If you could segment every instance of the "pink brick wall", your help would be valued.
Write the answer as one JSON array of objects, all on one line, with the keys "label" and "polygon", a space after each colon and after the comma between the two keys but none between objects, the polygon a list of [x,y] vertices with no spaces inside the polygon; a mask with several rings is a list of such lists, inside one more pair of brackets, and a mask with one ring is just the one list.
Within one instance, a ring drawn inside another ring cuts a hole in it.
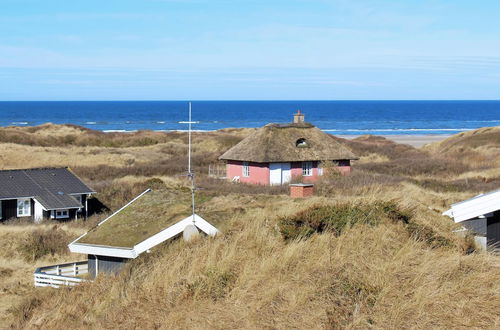
[{"label": "pink brick wall", "polygon": [[351,171],[351,166],[338,166],[337,169],[341,174],[342,175],[349,175]]},{"label": "pink brick wall", "polygon": [[[268,163],[249,163],[250,169],[250,177],[243,177],[243,162],[239,161],[228,161],[226,169],[228,179],[231,180],[236,176],[240,176],[240,182],[258,184],[269,185],[269,176],[270,172]],[[307,183],[315,182],[320,176],[318,174],[318,162],[313,162],[312,176],[303,177],[303,181]],[[291,162],[291,172],[292,178],[302,176],[302,162]],[[342,175],[348,175],[351,171],[351,167],[348,162],[342,162],[337,168]]]},{"label": "pink brick wall", "polygon": [[[303,177],[303,181],[308,183],[311,182],[315,182],[320,176],[317,174],[319,173],[318,168],[318,162],[314,161],[313,164],[312,172],[312,176],[305,176]],[[302,162],[293,162],[291,165],[292,177],[298,177],[302,176]]]},{"label": "pink brick wall", "polygon": [[268,163],[249,163],[250,169],[250,177],[243,177],[243,162],[239,161],[227,161],[227,176],[230,181],[236,176],[240,176],[240,182],[256,184],[269,185],[269,170]]}]

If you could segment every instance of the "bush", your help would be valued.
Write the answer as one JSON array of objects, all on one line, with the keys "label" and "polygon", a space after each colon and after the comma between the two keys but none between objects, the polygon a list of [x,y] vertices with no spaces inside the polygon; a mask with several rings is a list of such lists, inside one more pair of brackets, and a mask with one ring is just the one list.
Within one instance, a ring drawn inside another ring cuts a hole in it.
[{"label": "bush", "polygon": [[329,177],[325,176],[315,183],[315,190],[318,195],[326,196],[338,193],[346,194],[347,192],[351,192],[355,189],[365,189],[369,187],[392,186],[396,185],[404,181],[404,177],[393,176],[385,174],[372,173],[361,171],[357,169],[347,176]]},{"label": "bush", "polygon": [[438,180],[433,179],[413,180],[409,181],[423,188],[432,190],[438,192],[476,192],[476,193],[494,190],[498,187],[500,182],[500,178],[473,178],[469,179],[465,179],[450,181]]},{"label": "bush", "polygon": [[440,247],[449,247],[454,246],[453,242],[439,234],[434,230],[430,227],[416,222],[410,222],[406,227],[407,230],[411,237],[417,240],[422,241],[426,243],[431,247],[435,248]]},{"label": "bush", "polygon": [[468,167],[459,161],[450,159],[438,158],[428,156],[423,157],[405,158],[392,160],[387,162],[358,164],[356,167],[362,170],[380,173],[390,173],[393,175],[404,175],[408,176],[425,175],[435,175],[439,174],[446,175],[455,175],[463,173],[467,171]]},{"label": "bush", "polygon": [[336,138],[339,142],[346,144],[357,156],[365,156],[373,153],[382,155],[392,160],[394,159],[424,157],[425,153],[409,145],[397,143],[380,136],[362,136],[352,140]]},{"label": "bush", "polygon": [[277,186],[272,186],[253,184],[238,183],[234,183],[224,180],[202,176],[196,178],[196,184],[198,188],[207,191],[217,192],[218,194],[223,195],[232,193],[243,194],[259,194],[272,195],[287,194],[289,189],[287,185]]},{"label": "bush", "polygon": [[315,233],[320,233],[327,230],[339,235],[348,227],[357,224],[376,225],[385,219],[395,222],[409,223],[412,215],[410,210],[401,210],[395,202],[391,201],[387,202],[380,201],[372,204],[361,204],[359,205],[348,203],[327,206],[321,205],[312,206],[291,216],[283,217],[279,219],[279,228],[282,235],[286,240],[307,237]]},{"label": "bush", "polygon": [[13,270],[9,268],[4,268],[0,267],[0,279],[6,277],[4,278],[9,277],[13,274]]},{"label": "bush", "polygon": [[[135,147],[149,146],[173,141],[185,145],[187,144],[187,134],[180,132],[157,132],[149,130],[142,130],[135,132],[109,132],[107,133],[90,129],[75,125],[67,124],[61,125],[45,124],[40,126],[16,128],[8,127],[0,128],[0,142],[36,146],[49,146],[53,147],[60,146],[96,146],[110,148]],[[218,146],[221,150],[226,150],[241,141],[242,137],[225,132],[213,132],[200,134],[195,132],[192,138],[199,139],[204,139],[208,134],[216,139]],[[60,132],[59,128],[71,128],[74,133]],[[41,131],[51,132],[51,134],[34,134]]]},{"label": "bush", "polygon": [[224,297],[232,288],[236,280],[236,276],[235,273],[229,270],[221,270],[214,268],[210,268],[202,273],[199,277],[192,282],[187,284],[188,293],[196,298],[208,298],[215,301]]},{"label": "bush", "polygon": [[50,255],[52,256],[57,255],[64,255],[68,253],[67,244],[71,241],[71,237],[64,231],[56,226],[53,226],[53,228],[49,230],[39,229],[33,231],[28,234],[19,247],[19,251],[26,261],[35,261],[45,256]]},{"label": "bush", "polygon": [[42,304],[44,298],[34,294],[23,298],[21,302],[17,306],[11,307],[9,311],[13,314],[16,319],[22,322],[24,322],[28,320],[36,309],[38,307]]}]

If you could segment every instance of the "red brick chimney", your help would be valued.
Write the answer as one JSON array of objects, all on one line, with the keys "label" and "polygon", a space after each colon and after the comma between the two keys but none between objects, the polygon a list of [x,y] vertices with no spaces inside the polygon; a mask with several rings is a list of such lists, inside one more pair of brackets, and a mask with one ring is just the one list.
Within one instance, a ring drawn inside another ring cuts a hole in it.
[{"label": "red brick chimney", "polygon": [[290,184],[290,197],[295,198],[304,198],[312,196],[314,191],[313,189],[314,185],[309,183],[307,184],[301,183],[299,184]]}]

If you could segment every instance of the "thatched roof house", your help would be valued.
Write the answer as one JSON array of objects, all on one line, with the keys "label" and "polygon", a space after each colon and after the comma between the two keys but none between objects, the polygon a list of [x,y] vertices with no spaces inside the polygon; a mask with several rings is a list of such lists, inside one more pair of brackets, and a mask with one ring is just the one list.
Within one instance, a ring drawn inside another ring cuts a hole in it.
[{"label": "thatched roof house", "polygon": [[342,173],[346,174],[350,172],[350,160],[358,159],[347,147],[339,143],[330,135],[323,132],[312,124],[304,122],[304,115],[299,111],[294,117],[294,122],[287,124],[268,124],[258,130],[224,153],[219,159],[227,161],[227,177],[232,180],[260,184],[282,184],[290,181],[292,176],[303,176],[306,181],[314,181],[317,177],[322,175],[321,161],[335,161],[338,165],[338,170]]}]

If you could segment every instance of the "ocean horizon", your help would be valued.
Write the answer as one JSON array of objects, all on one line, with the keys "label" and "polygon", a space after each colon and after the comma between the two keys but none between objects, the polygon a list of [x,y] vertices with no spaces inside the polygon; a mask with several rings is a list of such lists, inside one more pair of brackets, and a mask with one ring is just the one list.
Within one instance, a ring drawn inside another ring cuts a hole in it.
[{"label": "ocean horizon", "polygon": [[[193,120],[199,122],[192,127],[197,131],[210,131],[227,128],[248,128],[259,127],[271,122],[278,123],[291,122],[293,113],[300,109],[306,115],[306,121],[312,123],[324,131],[338,135],[363,135],[367,134],[384,135],[443,135],[454,134],[483,127],[500,125],[500,101],[192,101]],[[186,125],[178,122],[187,120],[188,110],[188,101],[0,101],[0,126],[37,126],[45,123],[64,124],[72,124],[107,132],[131,132],[139,130],[170,131],[186,130]]]}]

